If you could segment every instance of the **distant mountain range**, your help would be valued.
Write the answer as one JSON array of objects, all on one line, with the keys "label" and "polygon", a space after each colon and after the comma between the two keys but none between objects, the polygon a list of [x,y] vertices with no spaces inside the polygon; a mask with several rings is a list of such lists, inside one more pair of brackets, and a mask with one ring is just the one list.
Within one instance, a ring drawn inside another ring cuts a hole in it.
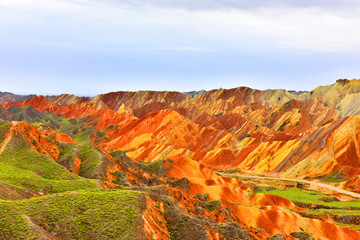
[{"label": "distant mountain range", "polygon": [[0,101],[3,102],[8,102],[19,101],[23,101],[31,98],[37,96],[35,95],[19,95],[8,92],[0,92]]},{"label": "distant mountain range", "polygon": [[[0,92],[0,102],[15,102],[22,101],[38,96],[34,94],[24,95],[16,94],[8,92]],[[51,99],[54,98],[55,98],[59,95],[48,95],[46,97]]]}]

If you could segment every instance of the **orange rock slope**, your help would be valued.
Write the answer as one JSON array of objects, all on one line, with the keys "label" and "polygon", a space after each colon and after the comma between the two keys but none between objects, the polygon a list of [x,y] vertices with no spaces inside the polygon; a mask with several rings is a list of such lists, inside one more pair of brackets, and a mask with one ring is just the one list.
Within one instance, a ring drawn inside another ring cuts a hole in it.
[{"label": "orange rock slope", "polygon": [[[360,80],[339,80],[335,84],[317,88],[310,92],[299,93],[282,90],[256,90],[244,87],[226,90],[221,89],[200,93],[156,92],[147,91],[135,92],[116,92],[99,95],[93,98],[82,98],[71,95],[63,95],[51,100],[41,96],[20,102],[1,103],[6,110],[13,105],[31,106],[40,111],[58,114],[66,118],[84,118],[84,125],[96,129],[90,137],[95,148],[108,160],[103,185],[109,187],[115,187],[113,173],[117,171],[125,172],[130,183],[141,186],[156,181],[165,182],[165,190],[171,199],[176,200],[187,216],[207,216],[206,231],[210,239],[219,239],[221,235],[216,224],[233,221],[241,226],[255,239],[264,239],[281,232],[291,239],[290,233],[298,231],[300,227],[320,239],[360,239],[360,232],[333,225],[330,221],[323,221],[302,217],[290,210],[298,208],[285,198],[260,194],[254,195],[247,184],[238,180],[217,176],[213,171],[235,168],[252,172],[277,174],[291,178],[304,177],[315,178],[338,172],[349,178],[343,186],[360,192],[360,181],[357,176],[360,172],[360,118],[356,104],[360,90]],[[167,208],[166,202],[147,197],[148,206],[143,216],[147,237],[159,239],[170,237],[161,211]],[[50,143],[41,142],[45,149],[39,149],[37,142],[42,140],[33,136],[44,136],[55,134],[56,141],[73,142],[70,137],[57,132],[40,132],[30,125],[14,122],[11,131],[20,131],[29,138],[34,149],[57,159],[58,149]],[[201,201],[198,196],[207,194],[207,201],[220,200],[219,207],[216,211],[210,212],[196,210]],[[165,173],[155,175],[137,168],[144,162],[159,162],[160,160]],[[112,157],[108,154],[119,150],[126,154],[123,158]],[[79,165],[81,160],[76,158],[74,164]],[[72,173],[78,173],[78,168],[73,168]],[[126,158],[134,163],[124,163]]]},{"label": "orange rock slope", "polygon": [[[239,168],[260,173],[269,172],[283,172],[289,176],[320,176],[340,169],[348,178],[356,172],[358,155],[356,149],[358,137],[351,132],[357,129],[343,128],[350,122],[356,122],[356,116],[345,117],[356,110],[356,102],[349,101],[360,91],[360,80],[339,80],[334,85],[319,87],[308,93],[299,94],[282,90],[271,90],[261,91],[243,87],[227,90],[220,89],[203,93],[155,92],[144,91],[138,92],[116,92],[99,95],[93,98],[82,98],[71,95],[63,95],[51,100],[41,96],[21,102],[2,103],[5,108],[15,105],[22,106],[32,106],[38,110],[58,114],[66,118],[90,116],[87,123],[95,123],[95,128],[99,130],[104,129],[108,126],[116,126],[116,130],[106,129],[105,137],[96,144],[107,151],[124,150],[135,160],[149,161],[176,156],[184,156],[218,169]],[[340,129],[344,129],[336,142],[337,148],[330,147],[330,142],[335,141],[334,134],[340,134]],[[310,170],[309,164],[317,167]]]}]

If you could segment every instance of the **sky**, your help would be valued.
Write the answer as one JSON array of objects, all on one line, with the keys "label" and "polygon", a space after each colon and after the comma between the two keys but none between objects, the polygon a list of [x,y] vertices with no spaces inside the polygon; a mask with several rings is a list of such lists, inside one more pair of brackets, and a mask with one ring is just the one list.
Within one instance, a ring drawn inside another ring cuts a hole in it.
[{"label": "sky", "polygon": [[331,84],[340,78],[360,78],[360,0],[314,0],[310,1],[288,0],[98,0],[0,0],[0,90],[23,94],[54,94],[69,93],[88,96],[115,91],[157,90],[186,91],[244,86],[259,89],[311,90],[318,86]]}]

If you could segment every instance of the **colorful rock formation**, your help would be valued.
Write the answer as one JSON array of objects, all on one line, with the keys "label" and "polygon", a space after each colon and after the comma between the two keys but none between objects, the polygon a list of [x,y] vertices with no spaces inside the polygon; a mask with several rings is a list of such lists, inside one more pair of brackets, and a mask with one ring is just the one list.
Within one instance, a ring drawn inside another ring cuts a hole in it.
[{"label": "colorful rock formation", "polygon": [[[159,92],[144,91],[136,92],[114,92],[89,98],[66,95],[50,98],[39,96],[17,102],[2,102],[0,106],[0,117],[7,125],[2,132],[0,155],[9,150],[11,140],[15,135],[28,142],[23,147],[30,147],[38,153],[48,156],[55,164],[62,165],[62,171],[88,179],[96,179],[102,188],[111,189],[123,188],[141,193],[142,198],[139,210],[141,235],[145,239],[234,239],[239,235],[243,239],[267,239],[278,234],[283,234],[285,239],[293,239],[297,232],[310,233],[317,239],[360,239],[360,232],[333,224],[332,220],[305,217],[295,212],[306,210],[283,197],[254,192],[246,181],[219,175],[215,172],[236,169],[245,172],[291,178],[319,179],[336,173],[340,178],[340,186],[360,193],[360,122],[358,102],[360,98],[360,80],[338,80],[335,84],[319,87],[310,92],[299,93],[282,90],[256,90],[244,87],[226,90],[222,89],[199,93]],[[27,193],[2,180],[0,175],[0,182],[4,187],[0,195],[10,199],[6,191],[16,191],[18,198],[40,197],[44,190],[32,189]]]}]

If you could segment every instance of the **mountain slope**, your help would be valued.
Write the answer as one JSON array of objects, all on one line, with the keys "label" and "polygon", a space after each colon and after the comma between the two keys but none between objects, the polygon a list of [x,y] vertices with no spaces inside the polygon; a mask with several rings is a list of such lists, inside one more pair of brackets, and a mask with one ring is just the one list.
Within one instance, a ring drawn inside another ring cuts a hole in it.
[{"label": "mountain slope", "polygon": [[[145,91],[133,92],[115,92],[88,98],[65,94],[54,98],[39,96],[23,101],[0,104],[0,168],[0,208],[7,213],[0,218],[0,236],[7,238],[92,239],[98,237],[105,239],[234,239],[239,236],[243,239],[269,239],[283,233],[285,239],[292,239],[296,236],[312,236],[317,239],[360,239],[360,232],[346,227],[345,223],[357,227],[356,217],[360,207],[359,201],[346,196],[310,186],[294,185],[283,181],[263,182],[241,178],[242,173],[271,175],[292,178],[307,178],[317,181],[333,181],[332,185],[360,192],[360,157],[359,142],[360,120],[356,103],[360,88],[357,80],[339,80],[335,84],[317,88],[310,92],[299,93],[282,90],[268,90],[262,91],[243,87],[227,90],[221,89],[198,93],[160,92]],[[64,217],[54,216],[54,212],[64,212]],[[19,202],[8,201],[11,199],[24,199]],[[92,207],[83,199],[91,199]],[[125,210],[128,203],[132,210]],[[67,209],[66,203],[74,207]],[[98,226],[106,226],[103,230]]]}]

